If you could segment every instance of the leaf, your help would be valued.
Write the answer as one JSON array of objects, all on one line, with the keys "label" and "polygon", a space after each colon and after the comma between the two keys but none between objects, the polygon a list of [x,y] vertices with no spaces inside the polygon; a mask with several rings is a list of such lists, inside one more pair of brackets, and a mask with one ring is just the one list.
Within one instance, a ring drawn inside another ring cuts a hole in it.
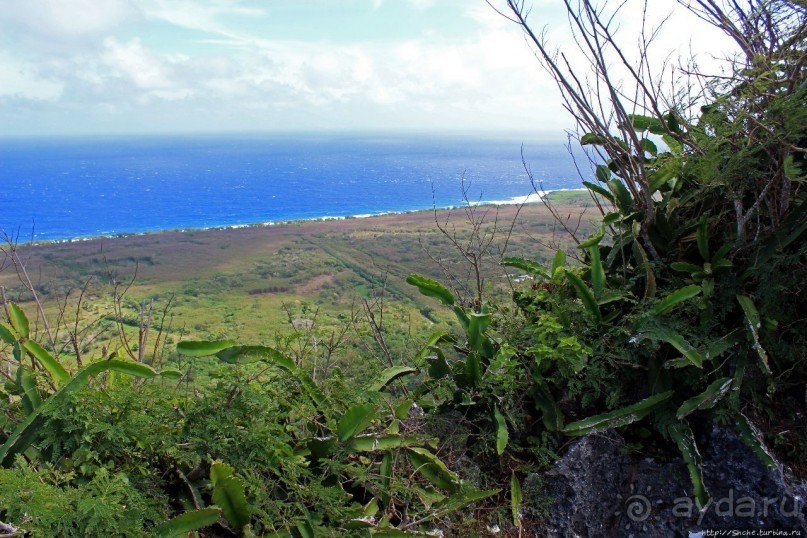
[{"label": "leaf", "polygon": [[[126,374],[131,376],[145,378],[152,378],[158,375],[156,371],[148,365],[130,360],[118,360],[116,359],[110,369],[114,371]],[[114,361],[106,361],[110,363]]]},{"label": "leaf", "polygon": [[454,305],[455,300],[451,292],[444,286],[440,283],[432,279],[416,274],[411,274],[405,279],[408,284],[415,286],[419,289],[420,293],[427,296],[436,298],[444,304],[449,306]]},{"label": "leaf", "polygon": [[490,497],[499,493],[501,490],[480,490],[472,489],[454,493],[441,502],[436,507],[438,515],[443,515],[460,509],[467,505]]},{"label": "leaf", "polygon": [[470,323],[468,316],[460,305],[455,305],[453,309],[454,312],[463,329],[467,331]]},{"label": "leaf", "polygon": [[590,272],[592,286],[595,298],[601,298],[605,285],[605,274],[601,260],[599,246],[594,246],[590,247],[589,252],[591,257]]},{"label": "leaf", "polygon": [[534,385],[533,396],[536,406],[542,413],[542,419],[546,428],[551,431],[559,431],[563,426],[563,418],[562,413],[546,382],[537,373],[533,374]]},{"label": "leaf", "polygon": [[511,512],[514,526],[519,527],[521,522],[520,519],[519,509],[523,498],[522,489],[519,481],[515,474],[512,474],[510,482]]},{"label": "leaf", "polygon": [[496,441],[497,455],[502,455],[508,443],[509,434],[505,418],[501,413],[497,407],[494,407],[494,418],[496,425]]},{"label": "leaf", "polygon": [[552,274],[554,277],[556,270],[565,268],[566,260],[566,253],[563,249],[559,249],[553,258],[552,267]]},{"label": "leaf", "polygon": [[154,535],[164,538],[171,538],[189,533],[209,526],[214,524],[218,521],[222,511],[220,507],[210,507],[198,510],[188,511],[155,527],[153,531]]},{"label": "leaf", "polygon": [[643,334],[643,336],[654,340],[666,342],[674,347],[683,354],[688,361],[696,367],[701,368],[704,361],[704,357],[678,333],[672,330],[664,328],[655,328]]},{"label": "leaf", "polygon": [[42,401],[36,384],[36,380],[32,371],[28,368],[20,365],[17,370],[17,382],[19,387],[22,391],[23,404],[27,406],[26,412],[31,413],[41,406]]},{"label": "leaf", "polygon": [[709,496],[707,491],[703,482],[701,458],[696,445],[693,434],[691,429],[686,421],[682,421],[676,423],[669,427],[668,431],[678,447],[687,465],[693,487],[697,505],[699,509],[703,509],[709,502]]},{"label": "leaf", "polygon": [[603,136],[592,133],[586,133],[581,137],[579,141],[580,145],[601,145],[607,143],[608,138]]},{"label": "leaf", "polygon": [[301,538],[317,538],[316,532],[311,522],[306,519],[306,520],[299,521],[295,528],[299,534]]},{"label": "leaf", "polygon": [[649,414],[658,406],[666,401],[673,395],[673,390],[654,395],[632,405],[603,414],[598,415],[568,424],[562,431],[565,435],[576,436],[582,436],[591,433],[597,433],[632,423],[643,418]]},{"label": "leaf", "polygon": [[17,341],[18,337],[12,328],[8,326],[4,323],[0,322],[0,339],[7,344],[13,344]]},{"label": "leaf", "polygon": [[[665,121],[669,130],[675,133],[682,133],[678,117],[674,111],[669,111],[664,117]],[[657,134],[663,134],[661,133],[654,133]]]},{"label": "leaf", "polygon": [[70,379],[70,375],[60,363],[38,344],[32,340],[27,340],[22,345],[26,350],[38,360],[53,379],[58,386],[62,385]]},{"label": "leaf", "polygon": [[167,368],[160,370],[159,375],[167,379],[180,379],[183,375],[181,371],[177,369],[173,368]]},{"label": "leaf", "polygon": [[293,370],[297,367],[292,360],[274,348],[266,346],[254,345],[234,345],[216,352],[215,355],[220,360],[229,364],[248,364],[258,362],[271,362],[287,370]]},{"label": "leaf", "polygon": [[358,452],[367,452],[382,451],[397,448],[416,446],[422,446],[428,443],[430,440],[419,437],[396,434],[387,434],[383,435],[371,434],[354,436],[348,441],[347,446],[352,450]]},{"label": "leaf", "polygon": [[649,310],[649,314],[656,317],[660,316],[668,312],[679,304],[696,296],[702,292],[702,288],[697,285],[690,285],[672,292],[660,301]]},{"label": "leaf", "polygon": [[645,138],[640,141],[641,149],[645,152],[649,153],[655,157],[658,153],[658,149],[655,143],[648,139]]},{"label": "leaf", "polygon": [[472,349],[485,356],[489,356],[487,347],[485,344],[489,342],[484,333],[492,319],[491,314],[482,314],[472,313],[469,317],[469,325],[467,331],[468,344]]},{"label": "leaf", "polygon": [[474,353],[471,353],[466,356],[464,370],[469,385],[472,389],[478,387],[482,377],[482,366],[478,354]]},{"label": "leaf", "polygon": [[219,341],[188,341],[180,342],[177,346],[177,353],[191,357],[199,357],[213,355],[222,350],[236,345],[236,342],[229,340],[221,340]]},{"label": "leaf", "polygon": [[635,255],[641,261],[641,265],[645,270],[645,282],[644,299],[648,299],[655,296],[657,289],[657,284],[653,267],[644,248],[638,240],[633,242],[632,249]]},{"label": "leaf", "polygon": [[737,295],[736,298],[740,305],[746,317],[748,327],[752,335],[754,343],[753,347],[760,358],[763,367],[763,371],[770,375],[772,373],[769,364],[767,353],[761,345],[759,340],[759,336],[758,332],[761,327],[761,318],[753,302],[749,297],[742,295]]},{"label": "leaf", "polygon": [[568,279],[574,288],[578,296],[581,300],[588,311],[594,318],[598,322],[602,320],[602,316],[595,298],[591,290],[586,285],[577,275],[570,271],[566,270],[565,272]]},{"label": "leaf", "polygon": [[583,185],[589,189],[589,190],[594,192],[602,196],[606,199],[613,203],[615,202],[613,195],[606,189],[600,186],[593,183],[587,181],[583,181]]},{"label": "leaf", "polygon": [[445,342],[452,343],[456,342],[457,338],[456,336],[450,333],[438,331],[433,333],[426,342],[424,346],[418,354],[418,358],[422,358],[428,356],[430,351],[437,345]]},{"label": "leaf", "polygon": [[514,267],[520,269],[528,274],[541,276],[549,279],[550,277],[545,268],[540,263],[516,257],[506,257],[501,260],[501,264],[508,267]]},{"label": "leaf", "polygon": [[675,155],[680,154],[683,149],[683,145],[677,140],[673,137],[668,134],[662,134],[662,139],[667,146],[671,150],[669,151]]},{"label": "leaf", "polygon": [[382,483],[383,487],[388,488],[390,484],[392,475],[392,454],[390,451],[386,451],[381,461],[379,469],[379,473],[382,479]]},{"label": "leaf", "polygon": [[342,416],[338,423],[337,432],[340,441],[345,442],[355,435],[365,429],[372,421],[375,417],[377,412],[376,407],[372,404],[368,403],[353,406]]},{"label": "leaf", "polygon": [[404,366],[394,366],[386,369],[382,371],[379,377],[374,384],[370,386],[368,390],[376,392],[381,390],[394,380],[405,375],[418,373],[418,369]]},{"label": "leaf", "polygon": [[700,220],[696,232],[696,241],[699,253],[705,262],[710,261],[708,235],[708,223],[706,215],[703,215]]},{"label": "leaf", "polygon": [[633,129],[640,132],[645,131],[649,131],[654,134],[659,134],[666,132],[662,123],[658,118],[635,114],[629,114],[628,117],[632,124]]},{"label": "leaf", "polygon": [[675,416],[680,420],[697,410],[703,410],[712,408],[721,399],[727,394],[731,387],[732,383],[732,378],[721,378],[712,383],[700,394],[684,402],[678,409]]},{"label": "leaf", "polygon": [[703,267],[691,263],[685,262],[675,262],[669,265],[673,270],[692,274],[693,273],[703,272]]},{"label": "leaf", "polygon": [[21,338],[29,338],[29,322],[22,309],[16,304],[12,302],[8,304],[9,316],[12,327]]},{"label": "leaf", "polygon": [[250,523],[251,511],[246,499],[243,481],[234,475],[233,469],[229,466],[220,462],[214,462],[211,466],[211,481],[213,485],[212,499],[215,504],[220,506],[226,519],[235,529],[239,531]]},{"label": "leaf", "polygon": [[[307,395],[320,410],[327,401],[317,385],[306,372],[298,368],[292,360],[273,348],[266,346],[247,346],[229,345],[222,348],[225,343],[230,342],[225,340],[216,342],[202,342],[201,344],[213,344],[209,346],[199,346],[199,356],[208,355],[212,353],[203,352],[202,348],[212,349],[219,348],[214,354],[221,360],[228,363],[253,362],[257,361],[268,362],[294,375],[302,385]],[[196,342],[189,342],[193,344],[200,344]]]},{"label": "leaf", "polygon": [[655,192],[660,189],[679,173],[680,173],[680,163],[676,161],[669,161],[661,167],[650,173],[648,180],[651,192]]},{"label": "leaf", "polygon": [[234,468],[228,464],[218,461],[212,463],[210,471],[210,478],[211,482],[214,487],[220,481],[235,474]]},{"label": "leaf", "polygon": [[625,215],[631,213],[633,206],[633,200],[631,195],[623,183],[623,182],[617,179],[613,179],[608,182],[608,185],[611,191],[614,195],[616,199],[617,205],[621,212]]},{"label": "leaf", "polygon": [[776,469],[778,466],[775,459],[764,443],[762,434],[744,414],[738,412],[734,417],[736,421],[736,426],[741,438],[746,445],[751,448],[764,464],[771,469]]},{"label": "leaf", "polygon": [[148,366],[115,359],[111,359],[90,364],[78,370],[72,378],[44,401],[40,407],[26,417],[15,429],[0,448],[0,464],[7,465],[13,455],[25,451],[35,439],[38,425],[41,423],[43,414],[57,406],[65,395],[77,391],[86,386],[91,377],[108,370],[118,371],[124,373],[130,373],[132,364],[136,364],[142,368],[138,374],[142,377],[152,377],[157,374]]},{"label": "leaf", "polygon": [[599,244],[605,235],[605,231],[602,225],[595,233],[588,238],[577,245],[577,248],[583,249],[591,247]]},{"label": "leaf", "polygon": [[607,183],[611,177],[611,172],[607,165],[597,165],[595,169],[595,175],[596,179],[603,183]]},{"label": "leaf", "polygon": [[426,479],[439,488],[452,493],[457,492],[459,485],[459,480],[457,475],[446,467],[445,464],[429,451],[423,448],[413,447],[407,447],[406,452],[411,464]]}]

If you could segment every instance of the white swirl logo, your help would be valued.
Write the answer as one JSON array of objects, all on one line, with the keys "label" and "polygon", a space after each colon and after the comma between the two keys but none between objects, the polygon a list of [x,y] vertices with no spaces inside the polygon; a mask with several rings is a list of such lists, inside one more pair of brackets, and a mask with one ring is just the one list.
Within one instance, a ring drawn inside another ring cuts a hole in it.
[{"label": "white swirl logo", "polygon": [[626,500],[626,513],[632,522],[643,522],[651,515],[651,504],[648,498],[642,495],[633,495]]}]

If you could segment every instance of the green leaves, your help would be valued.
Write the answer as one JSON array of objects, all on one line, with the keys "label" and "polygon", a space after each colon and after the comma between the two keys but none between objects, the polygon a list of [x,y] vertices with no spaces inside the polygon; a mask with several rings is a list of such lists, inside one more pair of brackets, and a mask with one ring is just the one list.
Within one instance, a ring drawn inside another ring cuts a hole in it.
[{"label": "green leaves", "polygon": [[681,352],[689,363],[701,369],[704,361],[703,355],[688,342],[678,333],[670,329],[659,327],[643,333],[643,337],[665,342],[671,345],[680,352]]},{"label": "green leaves", "polygon": [[14,334],[13,329],[4,323],[0,322],[0,339],[7,344],[14,344],[17,340],[17,336]]},{"label": "green leaves", "polygon": [[521,522],[520,519],[520,506],[523,499],[522,489],[519,481],[515,474],[511,474],[510,484],[511,512],[513,524],[514,526],[519,527]]},{"label": "green leaves", "polygon": [[454,304],[455,300],[452,293],[444,286],[440,283],[432,279],[415,274],[410,274],[406,279],[407,283],[417,287],[421,294],[438,299],[444,304],[450,306]]},{"label": "green leaves", "polygon": [[294,375],[299,381],[314,404],[320,408],[326,403],[326,399],[315,383],[307,373],[297,368],[293,361],[273,348],[265,346],[240,346],[229,340],[221,340],[217,341],[193,341],[181,342],[176,346],[179,353],[194,357],[215,355],[221,360],[230,364],[258,362],[269,362],[282,369]]},{"label": "green leaves", "polygon": [[761,318],[753,302],[749,297],[742,295],[737,295],[736,298],[744,313],[750,333],[753,339],[753,347],[760,359],[763,371],[769,375],[772,373],[769,364],[768,356],[761,344],[759,340],[759,331],[761,327]]},{"label": "green leaves", "polygon": [[778,466],[775,459],[764,444],[762,433],[750,422],[746,416],[741,413],[737,413],[734,418],[737,429],[744,443],[751,448],[764,464],[771,469],[776,469]]},{"label": "green leaves", "polygon": [[414,447],[407,447],[406,452],[411,464],[422,476],[441,489],[452,493],[457,491],[459,486],[459,478],[454,472],[449,470],[436,456],[424,448]]},{"label": "green leaves", "polygon": [[225,348],[215,352],[215,356],[225,363],[232,364],[247,364],[257,362],[268,362],[273,363],[286,370],[295,370],[296,366],[292,360],[273,348],[267,346],[251,345],[238,345]]},{"label": "green leaves", "polygon": [[592,286],[595,298],[599,299],[602,296],[605,286],[606,275],[601,260],[600,251],[599,246],[595,245],[589,248],[590,258],[590,274]]},{"label": "green leaves", "polygon": [[496,427],[496,447],[498,455],[502,455],[507,445],[509,436],[506,420],[497,407],[494,407],[494,420]]},{"label": "green leaves", "polygon": [[705,262],[710,261],[710,254],[708,236],[708,221],[705,214],[700,220],[696,232],[696,242],[699,253]]},{"label": "green leaves", "polygon": [[566,276],[574,288],[576,293],[581,300],[583,304],[588,311],[597,322],[602,321],[602,316],[598,305],[592,290],[588,288],[584,282],[572,271],[566,270]]},{"label": "green leaves", "polygon": [[603,183],[607,183],[611,177],[611,172],[607,165],[597,165],[595,169],[595,176],[597,180]]},{"label": "green leaves", "polygon": [[404,366],[395,366],[386,369],[382,372],[376,382],[367,389],[375,392],[380,391],[390,383],[396,379],[406,375],[418,373],[418,369]]},{"label": "green leaves", "polygon": [[81,389],[89,382],[90,378],[102,372],[110,370],[146,378],[157,376],[155,371],[146,365],[117,359],[111,359],[90,364],[78,370],[71,379],[48,398],[19,424],[0,448],[0,464],[9,465],[12,455],[25,451],[35,439],[37,432],[37,428],[42,419],[43,414],[59,404],[64,396]]},{"label": "green leaves", "polygon": [[549,279],[550,277],[545,268],[540,263],[516,257],[506,257],[501,260],[501,264],[505,266],[518,268],[531,275],[541,276]]},{"label": "green leaves", "polygon": [[12,326],[16,332],[19,338],[29,338],[29,322],[22,309],[14,303],[9,303],[8,307],[10,320]]},{"label": "green leaves", "polygon": [[561,431],[570,436],[581,436],[604,431],[632,423],[645,417],[661,404],[667,400],[673,395],[673,391],[669,391],[652,396],[635,404],[607,413],[598,415],[569,424]]},{"label": "green leaves", "polygon": [[687,466],[693,486],[697,505],[701,510],[708,504],[709,496],[704,484],[702,473],[701,458],[696,445],[692,431],[689,425],[686,421],[681,421],[674,424],[668,428],[669,433],[675,442],[679,449]]},{"label": "green leaves", "polygon": [[669,294],[650,309],[649,314],[656,317],[663,315],[670,311],[676,306],[681,303],[696,296],[702,292],[702,288],[697,285],[690,285],[677,290]]},{"label": "green leaves", "polygon": [[244,482],[236,476],[233,468],[224,463],[215,462],[210,467],[210,481],[213,485],[213,502],[220,506],[224,516],[236,530],[240,531],[249,524],[251,513],[244,491]]},{"label": "green leaves", "polygon": [[578,248],[583,249],[591,247],[599,244],[603,238],[605,233],[604,227],[602,225],[594,234],[585,240],[578,244]]},{"label": "green leaves", "polygon": [[155,527],[153,531],[156,536],[163,538],[171,538],[182,535],[186,535],[191,532],[207,527],[216,523],[222,513],[222,509],[218,507],[210,507],[203,509],[188,511]]},{"label": "green leaves", "polygon": [[675,416],[680,420],[697,410],[703,410],[712,408],[721,399],[727,394],[731,387],[732,383],[732,378],[721,378],[710,384],[704,392],[684,402],[678,409]]},{"label": "green leaves", "polygon": [[191,357],[199,357],[213,355],[222,350],[236,345],[236,342],[229,340],[221,340],[217,341],[186,341],[180,342],[177,346],[177,353]]},{"label": "green leaves", "polygon": [[664,125],[658,118],[636,114],[629,114],[628,117],[632,124],[631,126],[634,130],[639,132],[648,131],[654,134],[660,135],[666,132]]},{"label": "green leaves", "polygon": [[211,466],[210,477],[213,488],[212,498],[215,504],[221,507],[225,517],[236,530],[240,531],[249,524],[251,516],[251,510],[246,500],[243,481],[234,475],[234,470],[230,466],[220,462],[214,462]]},{"label": "green leaves", "polygon": [[584,146],[587,145],[602,145],[608,143],[608,138],[603,136],[592,133],[585,133],[580,139],[580,145]]},{"label": "green leaves", "polygon": [[337,429],[338,437],[341,442],[346,442],[352,437],[366,428],[372,421],[375,417],[377,412],[376,407],[372,404],[368,403],[366,404],[356,405],[350,408],[342,417],[338,423]]},{"label": "green leaves", "polygon": [[55,381],[57,385],[61,385],[65,383],[70,379],[70,375],[61,364],[38,344],[32,340],[27,340],[22,345],[26,350],[38,360]]}]

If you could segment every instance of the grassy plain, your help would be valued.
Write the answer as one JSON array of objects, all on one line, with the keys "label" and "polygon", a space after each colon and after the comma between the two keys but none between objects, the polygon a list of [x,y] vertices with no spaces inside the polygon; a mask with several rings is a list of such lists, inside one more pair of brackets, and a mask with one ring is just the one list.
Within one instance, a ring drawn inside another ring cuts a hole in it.
[{"label": "grassy plain", "polygon": [[[471,296],[467,286],[473,274],[469,265],[438,224],[464,248],[474,249],[471,221],[483,222],[479,228],[484,237],[494,236],[481,264],[487,293],[500,293],[508,288],[508,275],[498,262],[503,254],[541,260],[549,259],[565,235],[542,203],[522,206],[485,206],[328,221],[307,221],[255,227],[164,232],[63,243],[18,246],[18,253],[53,319],[69,295],[65,318],[75,318],[75,301],[84,282],[90,281],[81,312],[85,324],[97,319],[100,329],[114,332],[115,318],[110,298],[114,282],[120,282],[119,290],[126,288],[124,325],[131,331],[138,327],[138,305],[154,300],[156,317],[171,298],[171,338],[231,338],[244,343],[271,343],[277,334],[290,329],[293,323],[331,324],[362,313],[361,299],[366,299],[379,310],[378,300],[384,297],[383,329],[397,335],[397,353],[406,353],[408,335],[428,335],[430,327],[450,322],[449,312],[405,283],[406,274],[415,272],[447,282],[449,273],[461,295]],[[559,213],[574,227],[581,226],[583,234],[594,216],[587,193],[561,192],[552,195]],[[35,307],[7,258],[0,280],[10,300],[17,301],[31,314]]]}]

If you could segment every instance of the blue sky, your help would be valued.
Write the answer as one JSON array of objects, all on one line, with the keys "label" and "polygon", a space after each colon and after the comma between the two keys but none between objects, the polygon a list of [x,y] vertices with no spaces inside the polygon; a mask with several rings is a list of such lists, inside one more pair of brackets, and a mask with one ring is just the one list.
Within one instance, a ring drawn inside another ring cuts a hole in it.
[{"label": "blue sky", "polygon": [[[398,130],[421,131],[532,131],[558,137],[570,125],[553,84],[541,70],[517,28],[500,17],[482,0],[1,0],[0,5],[0,134],[7,136],[53,134],[244,131]],[[536,0],[533,16],[536,26],[559,32],[565,27],[561,0]],[[691,19],[674,19],[668,30],[678,41],[664,41],[669,53],[679,48],[697,23]],[[637,21],[626,18],[624,31],[629,37]],[[661,5],[672,11],[676,3],[671,0],[652,0]],[[559,33],[556,43],[569,47],[569,40]]]}]

